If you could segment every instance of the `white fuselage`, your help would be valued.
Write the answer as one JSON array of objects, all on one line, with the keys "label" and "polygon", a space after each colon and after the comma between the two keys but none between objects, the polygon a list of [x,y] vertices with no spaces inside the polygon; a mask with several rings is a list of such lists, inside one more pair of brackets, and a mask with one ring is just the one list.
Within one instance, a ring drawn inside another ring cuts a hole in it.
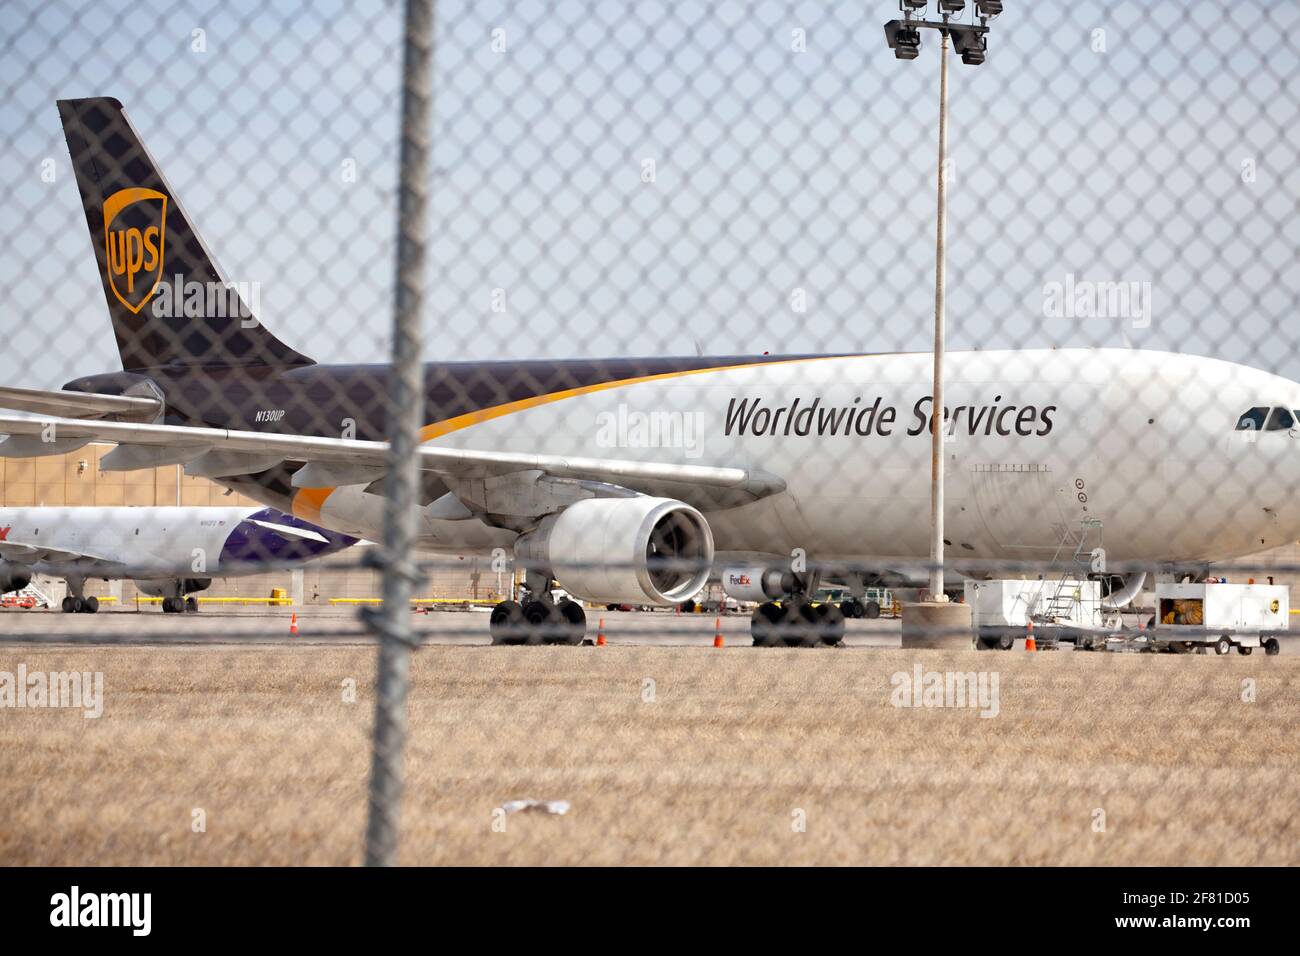
[{"label": "white fuselage", "polygon": [[222,554],[231,535],[245,519],[265,509],[245,507],[0,507],[0,558],[10,548],[11,560],[46,575],[113,578],[204,577],[253,573],[262,569],[247,563],[223,566]]},{"label": "white fuselage", "polygon": [[[1250,553],[1300,538],[1300,482],[1294,478],[1300,443],[1295,431],[1235,431],[1240,415],[1256,405],[1300,410],[1300,385],[1275,375],[1213,359],[1134,350],[1037,350],[949,353],[946,362],[946,534],[953,558],[1051,560],[1086,526],[1089,544],[1119,561],[1209,561]],[[562,397],[453,431],[435,440],[440,446],[741,467],[780,477],[786,490],[743,506],[705,510],[718,551],[788,555],[795,547],[820,560],[919,559],[929,555],[931,356],[927,353],[825,357],[673,375]],[[355,486],[336,489],[322,504],[319,520],[329,527],[358,536],[378,537],[383,499]],[[470,551],[509,546],[515,533],[474,520],[424,518],[422,546],[438,550]]]}]

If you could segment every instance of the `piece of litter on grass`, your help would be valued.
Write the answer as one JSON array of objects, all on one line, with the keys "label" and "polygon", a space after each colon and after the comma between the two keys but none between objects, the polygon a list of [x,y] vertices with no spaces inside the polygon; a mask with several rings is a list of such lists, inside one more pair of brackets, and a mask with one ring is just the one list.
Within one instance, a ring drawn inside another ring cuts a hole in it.
[{"label": "piece of litter on grass", "polygon": [[564,815],[570,810],[570,801],[562,800],[541,801],[534,799],[510,800],[502,804],[501,809],[508,814],[525,811],[537,811],[559,815]]}]

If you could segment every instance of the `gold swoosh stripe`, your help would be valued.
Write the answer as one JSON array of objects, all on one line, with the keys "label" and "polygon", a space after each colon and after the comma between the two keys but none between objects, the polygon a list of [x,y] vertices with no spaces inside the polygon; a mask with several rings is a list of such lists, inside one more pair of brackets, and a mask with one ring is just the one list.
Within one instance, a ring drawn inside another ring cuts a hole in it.
[{"label": "gold swoosh stripe", "polygon": [[[500,404],[457,416],[422,427],[419,434],[420,444],[459,430],[522,411],[570,398],[625,386],[704,373],[747,369],[772,365],[825,360],[847,356],[812,356],[678,370],[579,386]],[[336,488],[304,488],[297,491],[293,499],[292,514],[314,523],[320,523],[320,512],[326,499]]]}]

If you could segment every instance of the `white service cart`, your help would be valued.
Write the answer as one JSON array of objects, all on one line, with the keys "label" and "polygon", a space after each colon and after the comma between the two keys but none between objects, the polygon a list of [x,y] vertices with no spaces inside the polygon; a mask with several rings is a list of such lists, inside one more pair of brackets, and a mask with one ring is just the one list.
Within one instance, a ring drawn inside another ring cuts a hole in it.
[{"label": "white service cart", "polygon": [[1200,583],[1156,583],[1156,626],[1150,637],[1157,645],[1184,652],[1212,647],[1221,655],[1229,653],[1234,646],[1242,656],[1250,654],[1255,647],[1263,647],[1266,654],[1275,655],[1280,651],[1279,638],[1286,635],[1289,625],[1289,587],[1265,584],[1237,584],[1211,581]]},{"label": "white service cart", "polygon": [[1103,605],[1100,581],[1064,577],[1055,579],[1024,579],[966,580],[964,598],[972,608],[972,622],[977,648],[1012,649],[1015,640],[1027,637],[1029,625],[1033,624],[1036,641],[1041,647],[1060,647],[1060,641],[1078,647],[1090,647],[1094,640],[1104,640],[1109,616],[1118,619],[1118,614],[1108,614]]}]

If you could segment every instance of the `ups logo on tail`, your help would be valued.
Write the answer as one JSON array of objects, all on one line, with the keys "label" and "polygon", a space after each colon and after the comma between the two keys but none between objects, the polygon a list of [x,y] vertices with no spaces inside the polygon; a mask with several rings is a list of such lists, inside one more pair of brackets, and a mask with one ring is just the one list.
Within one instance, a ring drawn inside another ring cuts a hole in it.
[{"label": "ups logo on tail", "polygon": [[138,313],[152,295],[162,275],[167,199],[165,194],[151,189],[134,187],[120,190],[108,197],[103,204],[107,272],[110,285],[117,298],[134,313]]}]

